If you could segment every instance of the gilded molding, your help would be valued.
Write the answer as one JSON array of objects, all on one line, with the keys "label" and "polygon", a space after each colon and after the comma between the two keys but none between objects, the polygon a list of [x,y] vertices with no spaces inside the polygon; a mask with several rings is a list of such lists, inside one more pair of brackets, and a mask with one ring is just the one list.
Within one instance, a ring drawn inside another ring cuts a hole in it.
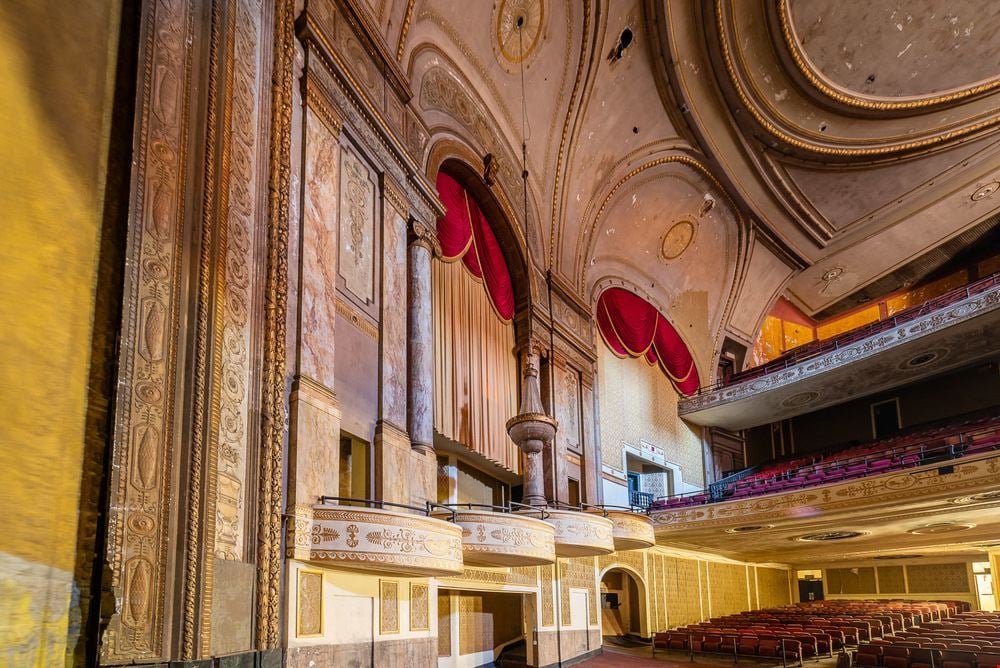
[{"label": "gilded molding", "polygon": [[383,189],[384,201],[389,203],[396,212],[405,220],[409,218],[410,210],[406,195],[403,189],[390,175],[384,174],[382,179],[383,183]]},{"label": "gilded molding", "polygon": [[811,85],[824,95],[839,103],[856,108],[875,111],[920,110],[930,107],[947,105],[1000,89],[1000,78],[994,80],[941,95],[936,95],[901,101],[894,101],[890,99],[876,99],[848,94],[829,85],[816,71],[811,65],[799,42],[796,38],[788,0],[779,0],[776,9],[781,32],[785,46],[795,65]]},{"label": "gilded molding", "polygon": [[343,317],[368,337],[374,340],[379,340],[379,331],[376,325],[371,322],[367,317],[358,311],[350,304],[346,301],[338,297],[336,304],[336,312]]},{"label": "gilded molding", "polygon": [[749,97],[740,81],[733,58],[732,48],[727,34],[725,18],[723,14],[723,0],[714,0],[714,15],[724,64],[731,83],[744,107],[764,130],[774,137],[790,146],[817,154],[841,157],[856,157],[860,156],[875,157],[896,154],[937,145],[965,137],[1000,123],[1000,115],[959,128],[946,131],[931,137],[908,141],[899,141],[893,144],[855,148],[851,147],[827,145],[804,141],[784,131],[765,117]]},{"label": "gilded molding", "polygon": [[295,53],[294,2],[276,2],[274,11],[273,62],[271,105],[270,149],[267,245],[267,271],[265,287],[265,308],[263,381],[258,529],[258,574],[257,647],[262,650],[277,647],[281,641],[279,626],[281,602],[282,479],[285,424],[285,315],[287,311],[288,241],[290,197],[293,76]]},{"label": "gilded molding", "polygon": [[396,53],[396,60],[399,61],[402,59],[405,48],[405,44],[412,21],[413,12],[415,4],[415,0],[407,0],[407,3],[404,15]]},{"label": "gilded molding", "polygon": [[322,86],[317,85],[313,78],[307,77],[305,86],[306,92],[306,106],[316,114],[335,138],[339,138],[343,127],[343,117]]},{"label": "gilded molding", "polygon": [[117,606],[100,645],[102,663],[148,662],[169,658],[164,641],[164,618],[171,504],[169,493],[173,477],[178,317],[188,180],[188,129],[193,70],[194,3],[158,1],[143,5],[140,42],[135,162],[129,220],[120,359],[110,481],[107,556]]},{"label": "gilded molding", "polygon": [[552,563],[555,559],[554,526],[542,520],[509,513],[500,513],[471,510],[458,510],[455,521],[462,529],[462,546],[464,563],[473,566],[527,566]]}]

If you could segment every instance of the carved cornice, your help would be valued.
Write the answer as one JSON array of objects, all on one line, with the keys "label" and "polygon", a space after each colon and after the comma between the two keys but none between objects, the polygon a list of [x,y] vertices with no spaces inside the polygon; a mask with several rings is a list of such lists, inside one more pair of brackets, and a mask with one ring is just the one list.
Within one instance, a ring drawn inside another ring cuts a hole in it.
[{"label": "carved cornice", "polygon": [[402,187],[393,180],[388,174],[383,174],[383,187],[384,201],[388,202],[404,220],[409,218],[409,204]]},{"label": "carved cornice", "polygon": [[[333,0],[343,8],[344,14],[354,33],[364,45],[368,54],[382,66],[382,71],[393,90],[405,104],[413,97],[406,74],[399,68],[398,59],[393,57],[383,39],[380,27],[373,22],[365,6],[365,0]],[[325,1],[331,0],[310,0],[310,2]]]},{"label": "carved cornice", "polygon": [[314,79],[306,76],[305,85],[305,97],[307,107],[316,113],[334,137],[339,137],[343,127],[343,117],[322,87],[317,85]]},{"label": "carved cornice", "polygon": [[299,23],[299,37],[305,45],[314,47],[313,52],[320,58],[310,59],[306,77],[316,77],[319,88],[342,117],[360,137],[368,149],[376,153],[382,165],[398,184],[410,186],[413,192],[407,197],[413,211],[430,220],[444,215],[444,209],[433,186],[424,176],[407,147],[394,131],[376,103],[367,94],[363,85],[356,79],[315,18],[307,12]]},{"label": "carved cornice", "polygon": [[413,12],[415,4],[415,0],[407,0],[407,3],[403,18],[400,34],[397,47],[396,60],[401,62],[405,48],[406,39],[412,23]]},{"label": "carved cornice", "polygon": [[1000,285],[978,294],[970,296],[948,307],[861,340],[778,371],[723,387],[695,396],[683,399],[678,404],[678,414],[682,416],[747,398],[753,395],[789,385],[803,379],[823,373],[837,367],[875,356],[893,347],[982,315],[1000,307]]},{"label": "carved cornice", "polygon": [[422,246],[428,249],[434,257],[441,257],[442,252],[439,240],[437,236],[436,229],[414,218],[411,218],[409,230],[410,234],[410,245],[414,244]]}]

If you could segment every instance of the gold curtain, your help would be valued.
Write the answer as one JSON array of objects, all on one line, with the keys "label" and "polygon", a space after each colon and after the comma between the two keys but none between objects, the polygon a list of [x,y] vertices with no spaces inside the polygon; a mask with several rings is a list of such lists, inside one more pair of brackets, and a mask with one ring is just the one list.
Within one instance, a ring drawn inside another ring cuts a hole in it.
[{"label": "gold curtain", "polygon": [[513,353],[514,337],[513,325],[502,321],[496,313],[481,283],[466,270],[461,261],[449,263],[434,261],[432,265],[432,293],[434,356],[434,427],[441,435],[460,443],[511,471],[519,472],[519,451],[507,435],[504,423],[516,413],[517,387],[517,364]]}]

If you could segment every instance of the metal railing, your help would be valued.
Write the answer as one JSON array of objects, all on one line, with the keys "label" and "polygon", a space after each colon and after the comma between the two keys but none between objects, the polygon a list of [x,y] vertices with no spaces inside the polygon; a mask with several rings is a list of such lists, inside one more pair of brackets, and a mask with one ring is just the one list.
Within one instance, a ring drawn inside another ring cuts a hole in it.
[{"label": "metal railing", "polygon": [[325,505],[332,503],[349,507],[361,507],[385,510],[387,506],[391,508],[398,508],[415,512],[430,517],[436,509],[440,509],[449,515],[448,521],[454,522],[456,513],[454,509],[446,505],[427,501],[423,507],[419,506],[378,500],[324,495],[320,497],[320,504]]},{"label": "metal railing", "polygon": [[530,511],[539,513],[539,519],[546,519],[549,515],[545,507],[531,505],[514,502],[511,502],[507,505],[497,505],[473,503],[458,503],[436,504],[434,505],[451,509],[455,512],[464,508],[469,510],[482,509],[492,512],[503,513],[510,513]]},{"label": "metal railing", "polygon": [[697,396],[779,371],[840,348],[905,323],[983,291],[1000,283],[1000,271],[967,285],[947,292],[914,307],[901,311],[892,317],[869,324],[843,333],[831,339],[811,342],[797,348],[763,365],[736,373],[726,379],[707,385],[699,387],[692,396]]},{"label": "metal railing", "polygon": [[654,500],[654,496],[651,492],[633,491],[629,491],[629,503],[634,507],[640,508],[644,511],[647,510]]}]

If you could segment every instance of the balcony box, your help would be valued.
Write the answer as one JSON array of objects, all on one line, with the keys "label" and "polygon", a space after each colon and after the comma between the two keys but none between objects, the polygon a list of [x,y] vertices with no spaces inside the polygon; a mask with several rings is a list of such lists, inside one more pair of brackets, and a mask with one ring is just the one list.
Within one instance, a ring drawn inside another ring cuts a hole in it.
[{"label": "balcony box", "polygon": [[[313,506],[313,516],[308,529],[308,561],[324,565],[414,577],[455,575],[463,570],[462,527],[450,521],[409,512],[385,509],[327,505]],[[305,542],[296,535],[296,542]]]},{"label": "balcony box", "polygon": [[465,564],[471,566],[502,567],[539,565],[553,563],[556,555],[554,542],[555,528],[552,524],[537,518],[515,513],[494,512],[482,509],[456,509],[455,522],[462,528],[462,547]]},{"label": "balcony box", "polygon": [[655,543],[655,538],[652,519],[645,515],[624,510],[607,510],[596,509],[587,511],[612,520],[613,526],[613,541],[615,551],[625,551],[652,547]]},{"label": "balcony box", "polygon": [[[560,557],[596,556],[612,553],[615,549],[613,539],[613,521],[597,514],[576,510],[554,509],[546,508],[544,512],[546,516],[545,520],[555,528],[555,554]],[[538,511],[527,510],[518,512],[518,514],[529,514],[538,513]]]}]

